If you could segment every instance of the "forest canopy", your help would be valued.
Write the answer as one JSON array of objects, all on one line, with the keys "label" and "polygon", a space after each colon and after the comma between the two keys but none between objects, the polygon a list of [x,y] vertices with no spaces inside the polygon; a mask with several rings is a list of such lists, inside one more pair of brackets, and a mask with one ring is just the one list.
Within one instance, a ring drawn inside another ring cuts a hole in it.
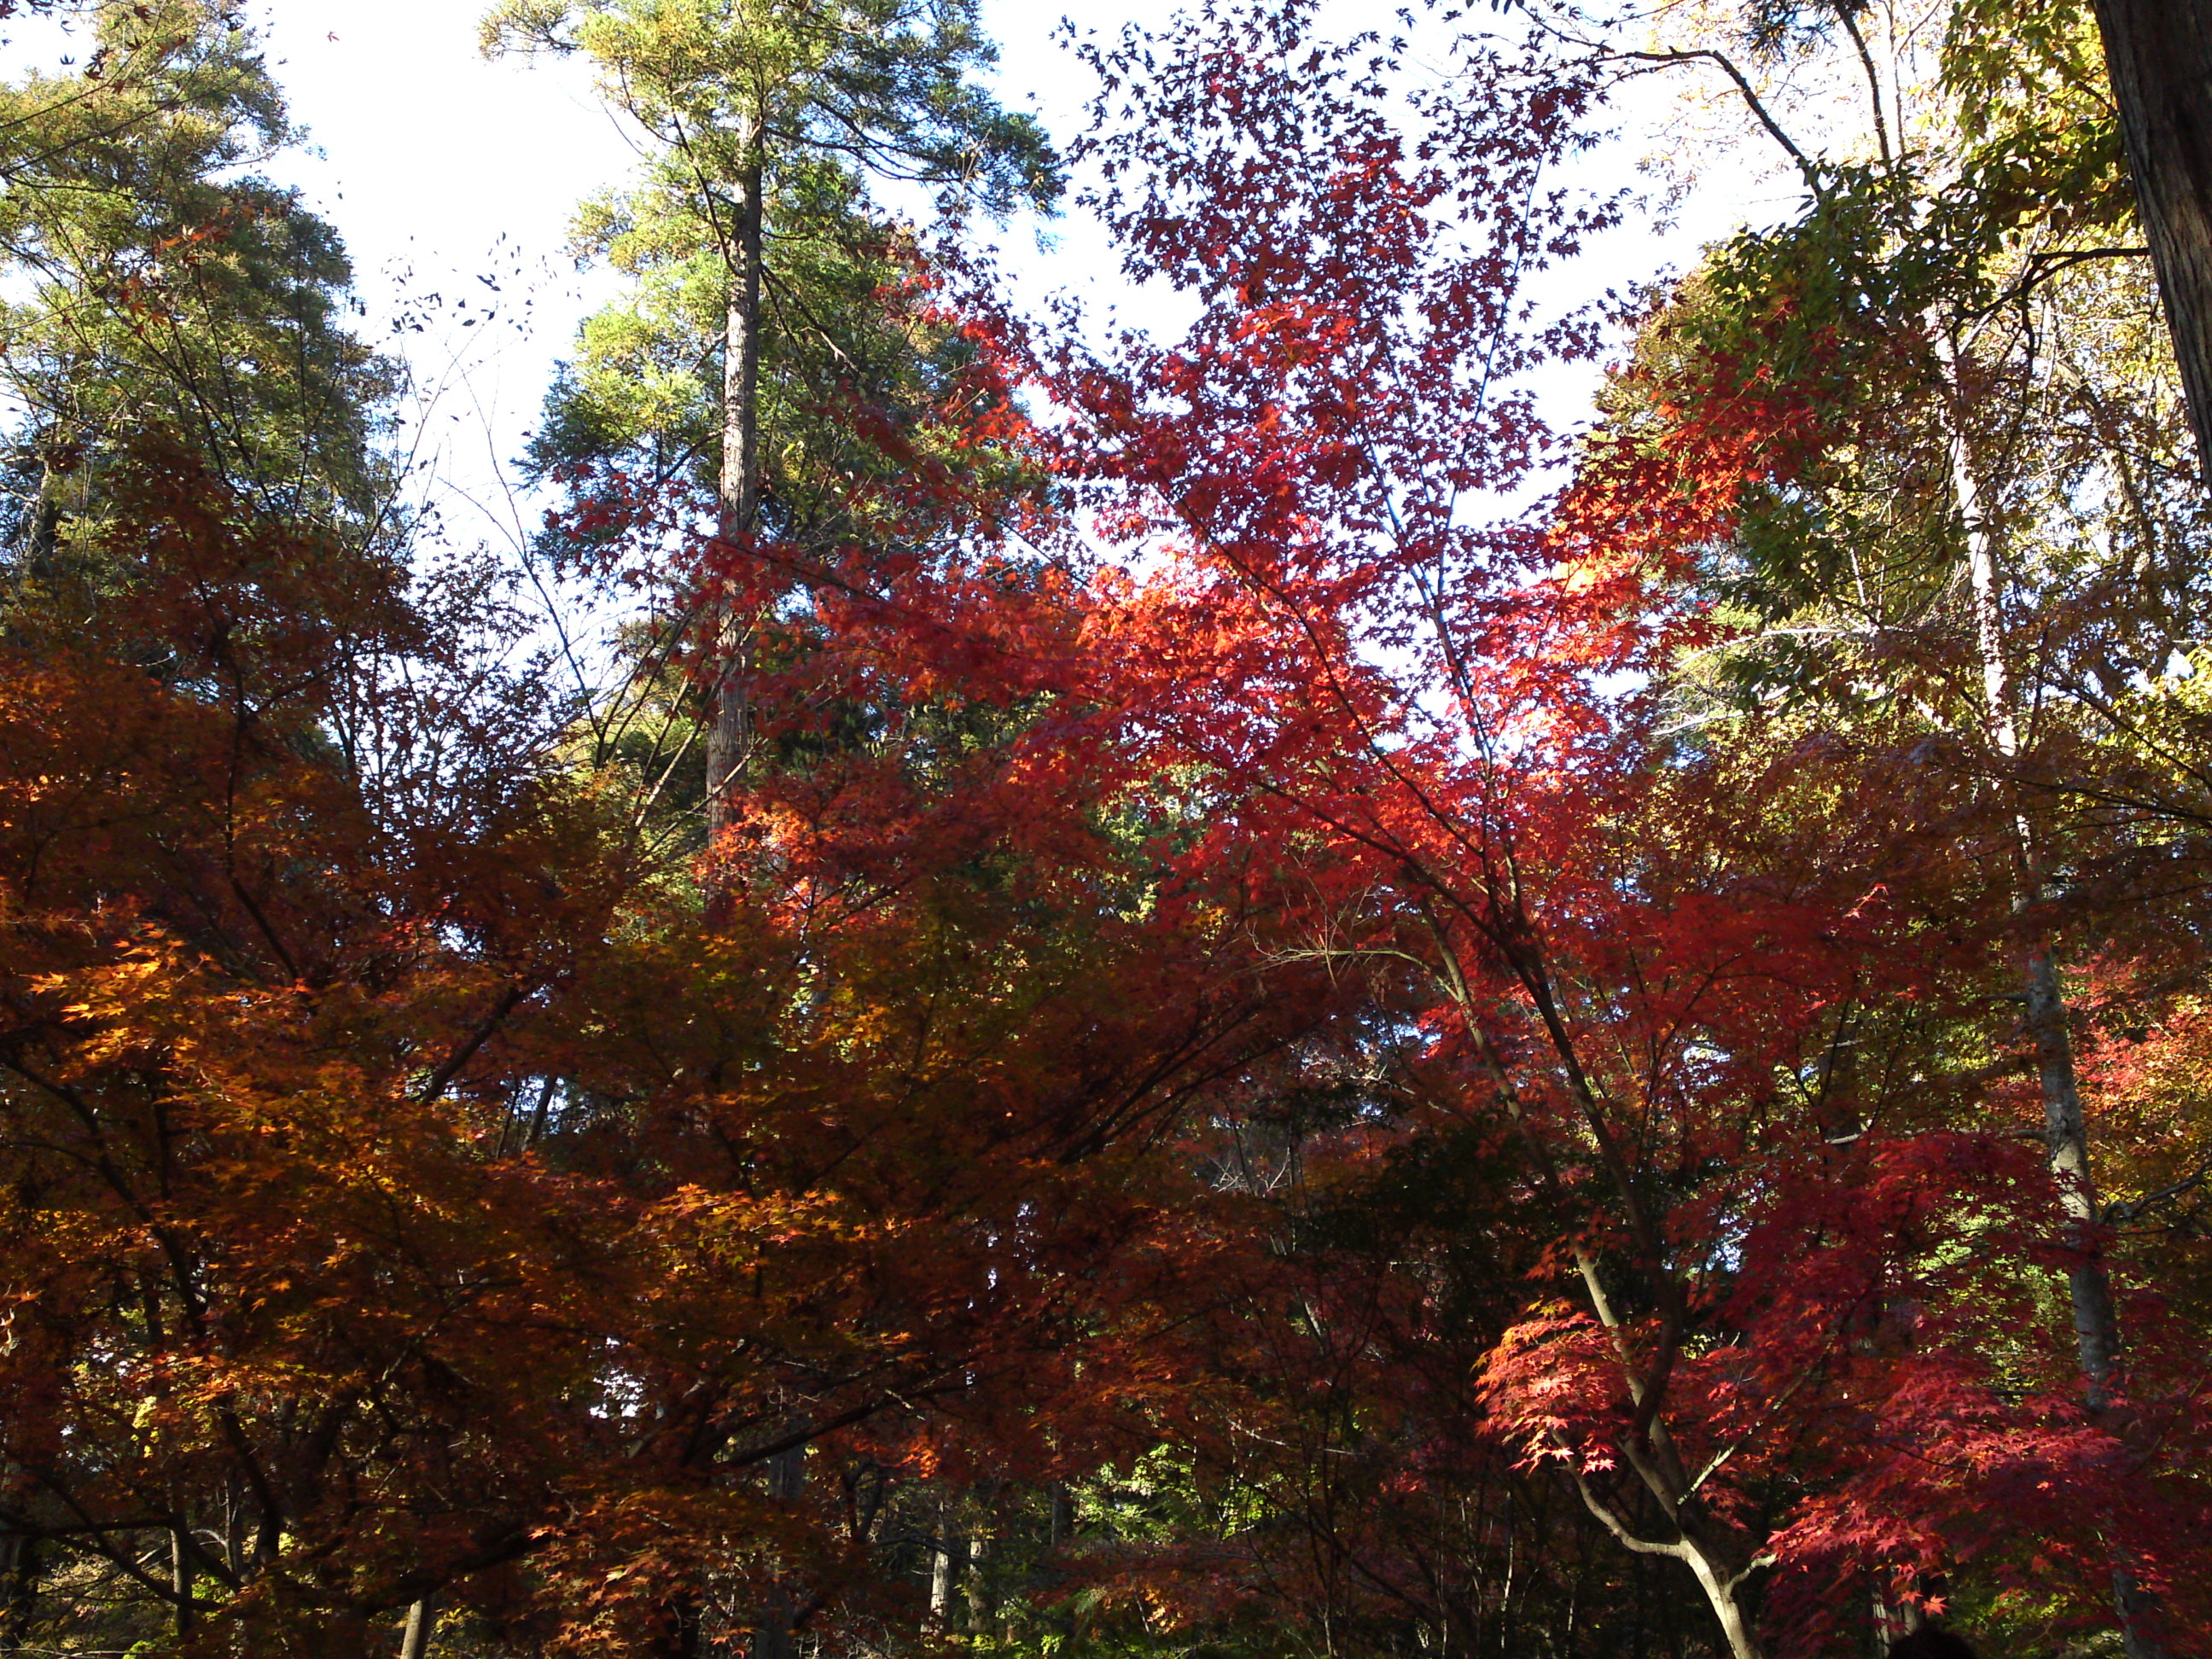
[{"label": "forest canopy", "polygon": [[[1309,0],[1205,0],[1153,26],[1064,32],[1089,125],[1058,132],[1006,100],[981,0],[500,0],[481,20],[487,57],[582,72],[637,152],[630,178],[577,203],[569,250],[614,296],[581,322],[503,481],[530,505],[525,545],[474,545],[424,504],[405,334],[373,340],[340,225],[283,179],[304,143],[263,21],[219,0],[38,0],[0,17],[66,23],[70,49],[0,87],[0,1654],[257,1659],[2212,1659],[2212,221],[2195,150],[2212,28],[2171,0],[1418,4],[1382,17]],[[1019,239],[1076,223],[1108,239],[1142,315],[1017,297]],[[1633,268],[1683,201],[1779,179],[1673,267]]]}]

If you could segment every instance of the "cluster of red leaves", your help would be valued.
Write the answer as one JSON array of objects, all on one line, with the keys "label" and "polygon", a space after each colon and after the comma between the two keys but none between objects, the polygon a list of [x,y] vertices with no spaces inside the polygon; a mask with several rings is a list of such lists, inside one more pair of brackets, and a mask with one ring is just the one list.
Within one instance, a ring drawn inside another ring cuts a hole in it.
[{"label": "cluster of red leaves", "polygon": [[[1449,102],[1428,103],[1381,42],[1315,50],[1296,8],[1219,9],[1176,34],[1097,60],[1118,108],[1096,150],[1132,271],[1182,287],[1198,316],[1172,344],[1124,335],[1108,356],[1065,345],[1038,372],[1067,417],[1057,441],[1107,501],[1098,524],[1143,556],[1097,591],[1086,701],[1115,711],[1151,777],[1174,778],[1206,825],[1178,864],[1191,878],[1271,866],[1297,956],[1378,977],[1423,1036],[1407,1058],[1512,1131],[1501,1147],[1556,1226],[1524,1310],[1463,1358],[1482,1377],[1483,1431],[1563,1471],[1608,1532],[1688,1565],[1723,1620],[1758,1620],[1795,1651],[1848,1638],[1867,1582],[1976,1562],[1999,1583],[2039,1585],[2058,1560],[2091,1606],[2115,1558],[2170,1595],[2176,1629],[2193,1620],[2205,1494],[2174,1455],[2155,1476],[2126,1449],[2125,1410],[2085,1417],[2054,1291],[2065,1267],[2052,1188],[2033,1155],[1955,1079],[1839,1079],[1828,1066],[1854,1020],[1965,1020],[2005,948],[2006,900],[1959,830],[1973,807],[1955,777],[1898,771],[1898,751],[1802,739],[1688,754],[1665,743],[1637,683],[1704,625],[1668,608],[1669,582],[1730,527],[1747,486],[1790,474],[1825,438],[1819,398],[1733,362],[1707,362],[1701,395],[1587,453],[1572,487],[1533,519],[1481,526],[1468,499],[1521,489],[1551,443],[1510,376],[1584,337],[1528,323],[1518,273],[1571,247],[1603,216],[1537,191],[1589,94],[1554,64],[1469,48]],[[2135,1376],[2149,1394],[2180,1386],[2179,1352],[2150,1335]]]},{"label": "cluster of red leaves", "polygon": [[[1523,489],[1559,446],[1511,389],[1537,363],[1589,349],[1576,319],[1532,321],[1527,275],[1571,252],[1608,211],[1545,188],[1593,94],[1541,55],[1474,46],[1447,93],[1425,92],[1382,42],[1318,51],[1308,7],[1223,7],[1146,50],[1094,58],[1124,109],[1093,142],[1133,270],[1180,283],[1197,319],[1177,342],[1042,347],[921,280],[883,297],[969,352],[933,408],[828,404],[880,464],[854,471],[813,520],[838,533],[697,540],[647,567],[696,517],[679,489],[596,474],[565,530],[624,550],[674,610],[756,618],[748,696],[765,756],[702,871],[714,897],[638,867],[628,805],[553,764],[526,698],[462,694],[462,635],[384,565],[257,526],[173,454],[137,462],[106,588],[40,599],[0,656],[0,1038],[11,1194],[1,1510],[18,1531],[137,1573],[149,1595],[183,1600],[196,1577],[201,1651],[366,1651],[373,1622],[434,1589],[545,1651],[672,1651],[764,1608],[833,1628],[837,1606],[915,1618],[874,1553],[884,1486],[1012,1469],[1032,1481],[1173,1436],[1191,1460],[1291,1519],[1298,1547],[1229,1527],[1091,1560],[1082,1577],[1176,1621],[1395,1607],[1446,1628],[1510,1630],[1506,1600],[1436,1571],[1436,1559],[1546,1503],[1687,1571],[1723,1623],[1814,1653],[1844,1639],[1869,1577],[1965,1566],[2028,1583],[2058,1564],[2087,1584],[2122,1555],[2181,1620],[2198,1617],[2205,1501],[2183,1321],[2138,1320],[2137,1400],[2176,1400],[2154,1468],[2077,1405],[2051,1289],[2067,1263],[2054,1194],[1980,1091],[1921,1035],[1970,1019],[2009,926],[2002,888],[1952,830],[1972,810],[1955,776],[1816,738],[1670,745],[1640,678],[1703,624],[1668,599],[1748,483],[1794,463],[1809,406],[1729,372],[1664,431],[1597,447],[1563,496],[1483,524],[1469,501]],[[1132,553],[1094,573],[1054,501],[1085,494]],[[1857,1026],[1881,1026],[1893,1064],[1854,1076],[1838,1059]],[[146,1537],[173,1534],[187,1570],[165,1590],[143,1565]]]}]

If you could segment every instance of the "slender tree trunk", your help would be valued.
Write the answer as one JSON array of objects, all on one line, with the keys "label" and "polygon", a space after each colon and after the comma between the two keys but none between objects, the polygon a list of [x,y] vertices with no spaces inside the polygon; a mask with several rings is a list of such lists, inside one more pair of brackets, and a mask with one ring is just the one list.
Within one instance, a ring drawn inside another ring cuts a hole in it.
[{"label": "slender tree trunk", "polygon": [[1515,1632],[1511,1622],[1511,1605],[1516,1577],[1517,1546],[1512,1492],[1509,1490],[1505,1496],[1503,1510],[1503,1526],[1505,1558],[1499,1601],[1499,1652],[1502,1659],[1511,1653]]},{"label": "slender tree trunk", "polygon": [[2212,6],[2204,0],[2094,0],[2128,163],[2171,334],[2199,452],[2200,470],[2212,477]]},{"label": "slender tree trunk", "polygon": [[2050,950],[2039,944],[2029,954],[2027,975],[2027,1026],[2035,1044],[2045,1113],[2047,1160],[2058,1184],[2075,1260],[2068,1275],[2078,1354],[2088,1406],[2101,1412],[2109,1403],[2112,1372],[2118,1356],[2118,1329],[2109,1278],[2094,1237],[2099,1212],[2091,1173],[2084,1117],[2072,1054],[2068,1016]]},{"label": "slender tree trunk", "polygon": [[426,1659],[435,1629],[436,1613],[428,1597],[412,1603],[409,1607],[400,1650],[400,1659]]},{"label": "slender tree trunk", "polygon": [[[2025,972],[2026,1025],[2036,1046],[2048,1164],[2057,1181],[2077,1265],[2069,1272],[2069,1291],[2086,1397],[2094,1410],[2105,1407],[2119,1347],[2118,1323],[2108,1278],[2093,1235],[2098,1217],[2083,1113],[2062,990],[2048,943],[2039,939],[2028,952]],[[1948,436],[1953,485],[1965,527],[1976,629],[1992,746],[2008,763],[2018,758],[2019,744],[2000,609],[2000,574],[1963,427],[1953,412]],[[2023,818],[2014,825],[2022,872],[2019,903],[2033,904],[2042,897],[2042,879],[2031,828]],[[1955,363],[1944,354],[1956,386]]]},{"label": "slender tree trunk", "polygon": [[[2047,940],[2039,938],[2030,946],[2025,967],[2025,1024],[2036,1050],[2047,1161],[2059,1190],[2073,1262],[2069,1273],[2069,1299],[2087,1406],[2094,1413],[2107,1408],[2121,1337],[2109,1276],[2095,1233],[2099,1214],[2068,1015],[2056,965]],[[1955,352],[1947,332],[1937,330],[1938,349],[1947,374],[1948,440],[1953,487],[1965,530],[1976,632],[1991,744],[2008,763],[2018,758],[2019,739],[2000,609],[2001,581],[1995,547],[1959,407],[1960,385]],[[2113,1567],[2114,1604],[2130,1659],[2164,1659],[2165,1650],[2150,1633],[2147,1621],[2148,1601],[2123,1560]],[[2022,875],[2016,902],[2024,907],[2040,901],[2045,885],[2031,827],[2023,817],[2014,825]]]},{"label": "slender tree trunk", "polygon": [[1049,1545],[1055,1551],[1073,1534],[1073,1505],[1065,1484],[1055,1480],[1050,1487]]},{"label": "slender tree trunk", "polygon": [[52,575],[57,566],[57,557],[63,514],[61,505],[53,494],[57,485],[50,471],[42,483],[39,500],[33,514],[25,563],[27,569],[35,576]]},{"label": "slender tree trunk", "polygon": [[[758,379],[761,356],[763,190],[757,128],[738,185],[738,199],[730,250],[732,266],[726,304],[722,403],[722,455],[718,485],[718,535],[730,550],[741,549],[756,529],[759,495]],[[706,758],[706,811],[709,842],[718,839],[728,825],[730,791],[750,758],[753,738],[750,696],[752,618],[742,605],[724,600],[714,623],[717,668]]]},{"label": "slender tree trunk", "polygon": [[943,1630],[950,1620],[952,1599],[958,1589],[965,1547],[956,1528],[950,1496],[939,1495],[938,1523],[932,1539],[932,1563],[929,1614],[931,1626]]},{"label": "slender tree trunk", "polygon": [[971,1633],[986,1634],[996,1609],[985,1567],[990,1554],[990,1540],[988,1534],[979,1528],[969,1534],[967,1555],[967,1582],[964,1588],[968,1614],[968,1627]]},{"label": "slender tree trunk", "polygon": [[190,1541],[183,1522],[172,1529],[170,1540],[172,1591],[175,1600],[175,1626],[179,1638],[191,1634],[194,1623],[194,1604],[195,1576],[190,1552]]},{"label": "slender tree trunk", "polygon": [[245,1482],[235,1467],[227,1474],[224,1497],[223,1540],[226,1563],[234,1581],[243,1582],[250,1574],[252,1564],[246,1544]]},{"label": "slender tree trunk", "polygon": [[[2058,1180],[2070,1231],[2084,1248],[2070,1283],[2081,1367],[2089,1401],[2100,1407],[2118,1346],[2117,1322],[2102,1265],[2087,1248],[2096,1213],[2083,1116],[2063,997],[2048,944],[2039,939],[2028,953],[2025,974],[2027,1025],[2036,1045],[2049,1165]],[[1959,396],[1957,363],[1947,336],[1938,335],[1951,387],[1948,439],[1953,488],[1964,526],[1976,634],[1990,744],[2003,762],[2016,761],[2020,747],[2001,611],[2001,578],[1976,471],[1955,404]],[[2031,826],[2020,817],[2014,827],[2021,874],[2017,903],[2031,905],[2042,897],[2041,876]]]},{"label": "slender tree trunk", "polygon": [[1889,1598],[1889,1585],[1883,1575],[1876,1573],[1872,1596],[1872,1612],[1877,1653],[1885,1659],[1898,1641],[1922,1627],[1925,1620],[1919,1607],[1910,1601],[1893,1607]]},{"label": "slender tree trunk", "polygon": [[[1676,1535],[1669,1541],[1642,1538],[1632,1516],[1620,1516],[1570,1461],[1569,1470],[1585,1508],[1619,1542],[1634,1553],[1668,1557],[1687,1565],[1706,1595],[1734,1659],[1764,1659],[1763,1650],[1739,1597],[1741,1586],[1760,1560],[1744,1561],[1744,1551],[1730,1552],[1717,1543],[1705,1527],[1698,1496],[1667,1428],[1662,1398],[1646,1402],[1651,1384],[1622,1334],[1624,1325],[1594,1255],[1577,1242],[1574,1257],[1593,1311],[1602,1327],[1613,1334],[1630,1402],[1649,1424],[1641,1446],[1632,1435],[1622,1449],[1626,1462]],[[1541,1182],[1549,1189],[1558,1186],[1557,1171],[1543,1143],[1529,1126],[1510,1073],[1468,997],[1466,976],[1451,958],[1447,940],[1448,988],[1466,1012],[1477,1050],[1522,1139]],[[1571,1074],[1570,1084],[1601,1146],[1606,1137],[1599,1110],[1562,1036],[1555,1034],[1553,1042]],[[1627,1205],[1638,1201],[1628,1173],[1616,1158],[1607,1158],[1613,1182]],[[1655,1277],[1667,1271],[1654,1252],[1650,1271]],[[1648,1225],[1632,1215],[1632,1231]],[[1663,1299],[1668,1289],[1657,1284],[1652,1288]]]}]

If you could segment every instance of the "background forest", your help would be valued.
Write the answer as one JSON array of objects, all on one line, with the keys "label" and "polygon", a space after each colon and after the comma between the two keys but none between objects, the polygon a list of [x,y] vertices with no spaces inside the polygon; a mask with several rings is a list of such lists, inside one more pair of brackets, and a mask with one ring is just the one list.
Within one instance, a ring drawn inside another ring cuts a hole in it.
[{"label": "background forest", "polygon": [[[503,0],[483,21],[485,53],[587,74],[639,154],[629,181],[578,206],[573,249],[616,296],[581,325],[510,478],[533,506],[526,549],[474,549],[424,503],[405,359],[368,338],[338,232],[278,178],[301,140],[254,19],[216,0],[15,0],[9,27],[68,19],[67,51],[0,91],[0,1653],[477,1659],[580,1654],[769,1659],[1750,1659],[1924,1652],[1947,1631],[1991,1657],[2212,1655],[2212,534],[2199,433],[2212,436],[2212,179],[2192,176],[2212,37],[2200,9],[2129,0],[1671,0],[1613,12],[1540,0],[1356,15],[1313,0],[1209,0],[1155,27],[1069,36],[1062,73],[1093,91],[1088,129],[1055,133],[1001,104],[975,0]],[[1143,315],[1013,301],[1001,233],[1054,217],[1109,234]],[[1636,268],[1654,215],[1767,179],[1781,204],[1667,272]]]}]

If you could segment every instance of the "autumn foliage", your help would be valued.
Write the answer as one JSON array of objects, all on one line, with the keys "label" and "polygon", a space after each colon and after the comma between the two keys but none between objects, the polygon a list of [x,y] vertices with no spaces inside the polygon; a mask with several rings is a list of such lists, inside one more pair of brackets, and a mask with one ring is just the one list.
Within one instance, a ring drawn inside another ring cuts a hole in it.
[{"label": "autumn foliage", "polygon": [[[2003,408],[2045,408],[2039,364],[1942,320],[1990,313],[1947,288],[1969,216],[1811,162],[1808,218],[1713,252],[1696,278],[1607,310],[1553,289],[1632,209],[1576,176],[1611,85],[1605,55],[1409,15],[1422,40],[1330,40],[1314,6],[1233,3],[1081,54],[1103,90],[1073,157],[1133,276],[1173,292],[1181,324],[1158,335],[1015,314],[984,260],[876,218],[846,175],[796,171],[818,316],[766,359],[779,448],[744,521],[690,446],[569,386],[538,470],[558,501],[532,556],[619,623],[611,692],[574,695],[495,561],[432,558],[355,514],[372,422],[345,428],[359,464],[310,501],[150,400],[43,442],[0,596],[1,1650],[336,1656],[459,1654],[1400,1653],[1885,1654],[1909,1624],[2186,1655],[2212,1630],[2208,1320],[2201,678],[2166,664],[2203,538],[2128,475],[2163,611],[2053,531],[2157,410],[2062,399],[2039,475],[2001,444]],[[1587,433],[1547,422],[1540,378],[1619,356]],[[727,775],[700,782],[699,732],[719,721]]]}]

